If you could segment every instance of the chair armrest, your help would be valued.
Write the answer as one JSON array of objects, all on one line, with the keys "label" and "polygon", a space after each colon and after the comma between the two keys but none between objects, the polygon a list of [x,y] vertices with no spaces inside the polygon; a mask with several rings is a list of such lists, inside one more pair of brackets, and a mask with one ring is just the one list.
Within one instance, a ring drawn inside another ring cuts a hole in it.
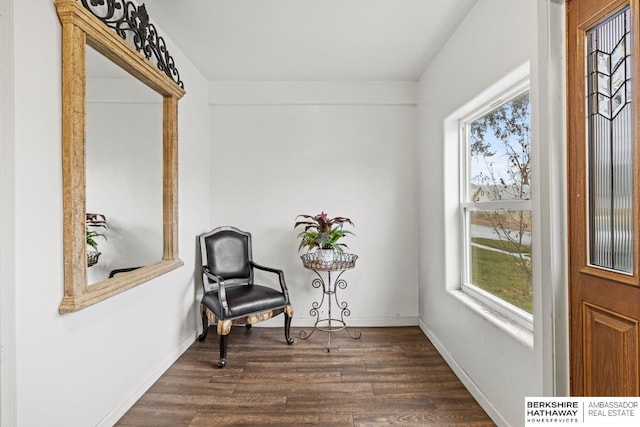
[{"label": "chair armrest", "polygon": [[273,268],[264,266],[256,263],[253,261],[251,261],[251,266],[258,269],[265,271],[274,273],[279,274],[283,274],[283,271],[280,269]]},{"label": "chair armrest", "polygon": [[216,275],[212,274],[207,266],[202,266],[202,271],[205,276],[211,280],[215,281],[216,283],[220,285],[221,283],[224,287],[224,280],[220,277]]},{"label": "chair armrest", "polygon": [[113,278],[115,275],[128,272],[133,271],[142,267],[139,266],[137,267],[130,267],[118,269],[115,269],[110,272],[108,278]]},{"label": "chair armrest", "polygon": [[[225,316],[229,316],[229,311],[228,304],[226,298],[225,284],[223,279],[216,275],[212,274],[207,266],[202,266],[202,271],[205,276],[210,279],[214,281],[218,284],[218,297],[220,305],[224,312]],[[207,291],[205,285],[205,294]]]},{"label": "chair armrest", "polygon": [[258,264],[253,261],[250,261],[251,266],[257,269],[276,274],[278,275],[280,286],[284,295],[286,296],[287,300],[289,299],[288,290],[285,280],[283,271],[280,269],[272,268],[264,266]]}]

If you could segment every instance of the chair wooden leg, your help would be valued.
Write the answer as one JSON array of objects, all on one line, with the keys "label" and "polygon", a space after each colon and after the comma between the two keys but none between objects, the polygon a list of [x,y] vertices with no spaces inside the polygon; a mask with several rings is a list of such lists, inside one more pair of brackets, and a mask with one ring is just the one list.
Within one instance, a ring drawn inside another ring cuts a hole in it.
[{"label": "chair wooden leg", "polygon": [[198,337],[198,341],[202,342],[206,339],[208,332],[208,319],[206,313],[206,308],[202,306],[201,305],[202,320],[203,328],[202,332]]},{"label": "chair wooden leg", "polygon": [[218,368],[224,368],[226,365],[227,347],[228,339],[228,335],[220,335],[220,357],[218,362],[217,365]]},{"label": "chair wooden leg", "polygon": [[284,320],[285,338],[288,345],[290,345],[294,343],[294,339],[290,337],[290,330],[291,322],[293,315],[293,307],[289,305],[289,306],[285,307],[284,314]]},{"label": "chair wooden leg", "polygon": [[223,368],[226,366],[227,346],[228,340],[228,336],[231,330],[232,324],[232,320],[218,320],[217,331],[220,338],[220,356],[219,360],[217,364],[218,368]]}]

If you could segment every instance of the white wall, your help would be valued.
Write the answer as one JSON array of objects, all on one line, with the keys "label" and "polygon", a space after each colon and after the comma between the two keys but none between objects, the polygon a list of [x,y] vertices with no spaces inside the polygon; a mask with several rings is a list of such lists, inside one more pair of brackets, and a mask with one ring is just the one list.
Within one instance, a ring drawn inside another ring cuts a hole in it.
[{"label": "white wall", "polygon": [[15,425],[15,351],[15,289],[13,285],[15,276],[14,247],[15,243],[14,226],[15,221],[14,202],[15,191],[14,186],[14,104],[13,41],[13,6],[11,0],[0,0],[0,201],[0,271],[0,425]]},{"label": "white wall", "polygon": [[207,108],[207,82],[168,39],[169,49],[175,58],[187,91],[179,106],[179,250],[185,266],[124,293],[75,313],[59,315],[58,307],[63,295],[61,148],[61,29],[52,0],[14,1],[15,39],[15,264],[17,367],[17,417],[19,426],[74,426],[111,425],[194,339],[198,321],[195,279],[195,236],[206,229],[209,221],[208,184],[209,131]]},{"label": "white wall", "polygon": [[[469,389],[499,425],[523,425],[523,404],[525,396],[536,396],[553,391],[552,367],[554,331],[548,320],[553,314],[553,298],[549,296],[557,284],[566,288],[566,282],[558,282],[563,262],[561,233],[562,223],[557,216],[564,208],[561,196],[561,184],[550,182],[552,175],[562,180],[561,149],[563,143],[562,134],[548,128],[550,111],[558,112],[558,96],[553,97],[548,91],[553,85],[554,76],[549,77],[549,57],[544,64],[538,62],[539,52],[549,53],[549,46],[538,45],[558,41],[538,36],[538,29],[548,32],[550,3],[545,0],[482,0],[474,7],[428,67],[420,80],[419,132],[420,230],[420,300],[419,313],[421,326]],[[532,65],[531,91],[534,151],[534,170],[539,190],[534,201],[535,211],[534,238],[538,240],[534,249],[539,261],[534,268],[534,335],[523,333],[514,328],[501,328],[501,321],[483,312],[481,308],[474,309],[450,291],[460,283],[456,201],[458,188],[446,178],[457,173],[457,160],[447,144],[457,144],[455,125],[452,139],[443,125],[448,117],[502,78],[527,61]],[[542,260],[541,253],[556,255],[555,266],[546,255]],[[541,84],[540,74],[545,74],[547,80]],[[547,289],[543,292],[543,279]]]},{"label": "white wall", "polygon": [[[420,108],[416,111],[415,82],[269,83],[208,83],[169,41],[169,45],[184,79],[188,94],[180,101],[179,198],[180,255],[186,266],[76,314],[58,315],[58,305],[62,297],[62,201],[60,143],[61,101],[60,27],[52,0],[21,1],[9,0],[15,11],[15,144],[3,144],[2,150],[15,148],[14,171],[2,168],[10,179],[2,186],[2,197],[15,194],[15,210],[2,213],[16,229],[3,230],[2,265],[3,328],[7,327],[5,296],[16,295],[17,389],[17,425],[79,426],[112,424],[190,343],[200,325],[197,313],[196,235],[218,224],[233,224],[253,232],[255,260],[285,269],[296,313],[294,324],[310,324],[309,307],[319,294],[309,285],[313,275],[300,266],[293,222],[296,214],[326,211],[333,215],[346,215],[355,220],[357,237],[349,238],[350,249],[361,256],[355,269],[345,274],[350,286],[343,292],[350,305],[353,325],[415,324],[417,314],[423,327],[479,400],[501,424],[521,425],[523,395],[543,394],[547,375],[538,342],[533,350],[492,325],[445,291],[445,216],[440,207],[444,201],[442,120],[509,70],[527,59],[535,59],[536,12],[533,0],[482,0],[473,10],[420,79]],[[555,179],[562,179],[562,152],[556,140],[541,148],[543,184],[554,191],[556,218],[563,209]],[[542,268],[562,264],[562,246],[550,233],[563,233],[556,219],[544,217],[541,226],[548,230],[541,239],[548,251]],[[562,373],[566,340],[559,334],[560,356],[553,355]],[[541,272],[552,281],[563,281],[561,267]],[[541,128],[541,134],[558,138],[558,128]],[[557,102],[553,93],[546,92],[544,101]],[[551,198],[541,201],[542,212],[549,208]],[[560,309],[552,314],[557,320],[567,317]],[[8,415],[3,394],[2,421]],[[539,35],[538,43],[555,43]],[[536,315],[545,314],[536,302]]]},{"label": "white wall", "polygon": [[[233,225],[251,232],[254,239],[254,259],[262,264],[276,266],[284,270],[295,312],[293,325],[311,325],[309,312],[312,302],[320,299],[319,291],[310,286],[314,273],[304,269],[298,254],[297,230],[292,230],[297,214],[317,214],[323,210],[331,216],[345,216],[353,219],[355,236],[345,238],[350,251],[359,255],[356,268],[344,274],[349,286],[338,294],[347,301],[351,310],[350,325],[371,326],[417,324],[417,164],[416,159],[415,82],[282,82],[211,82],[210,86],[211,142],[211,226]],[[281,325],[281,320],[274,319],[266,325]]]}]

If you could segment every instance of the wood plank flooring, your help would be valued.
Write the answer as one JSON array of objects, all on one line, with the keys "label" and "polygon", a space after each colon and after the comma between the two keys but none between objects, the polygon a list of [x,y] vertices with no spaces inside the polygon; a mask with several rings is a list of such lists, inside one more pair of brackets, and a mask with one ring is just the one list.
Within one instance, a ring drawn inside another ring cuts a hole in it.
[{"label": "wood plank flooring", "polygon": [[332,334],[331,351],[326,353],[327,333],[316,331],[307,341],[298,339],[299,328],[291,328],[296,341],[292,346],[286,346],[282,328],[252,328],[234,327],[229,338],[227,367],[221,370],[215,367],[218,357],[218,337],[213,326],[205,343],[195,342],[118,422],[117,426],[182,427],[255,426],[371,426],[395,424],[406,426],[491,426],[495,425],[460,382],[420,329],[416,327],[386,328],[360,328],[362,339],[352,340],[344,330]]}]

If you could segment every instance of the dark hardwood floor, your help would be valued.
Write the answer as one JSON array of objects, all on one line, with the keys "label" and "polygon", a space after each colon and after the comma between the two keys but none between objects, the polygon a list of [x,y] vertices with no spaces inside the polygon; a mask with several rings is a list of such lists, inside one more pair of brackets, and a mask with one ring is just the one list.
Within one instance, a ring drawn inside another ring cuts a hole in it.
[{"label": "dark hardwood floor", "polygon": [[332,334],[332,352],[326,353],[327,334],[317,331],[306,341],[298,339],[299,328],[291,328],[296,341],[292,346],[286,345],[282,328],[234,327],[229,338],[227,368],[217,370],[218,342],[214,325],[204,343],[195,342],[119,421],[117,426],[190,427],[237,426],[367,426],[397,424],[408,426],[489,426],[495,425],[460,382],[420,329],[416,327],[386,328],[360,328],[362,338],[354,341],[343,331]]}]

